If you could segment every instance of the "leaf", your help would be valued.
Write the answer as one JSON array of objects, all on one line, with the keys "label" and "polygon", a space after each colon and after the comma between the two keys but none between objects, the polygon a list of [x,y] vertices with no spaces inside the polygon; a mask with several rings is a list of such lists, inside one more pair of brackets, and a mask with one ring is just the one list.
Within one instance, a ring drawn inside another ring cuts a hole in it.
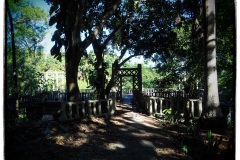
[{"label": "leaf", "polygon": [[188,152],[188,148],[185,144],[182,148],[183,152],[185,152],[186,155]]},{"label": "leaf", "polygon": [[212,138],[212,134],[211,130],[209,130],[207,136],[208,134],[208,139]]},{"label": "leaf", "polygon": [[59,30],[56,30],[53,35],[51,41],[58,41],[62,38],[60,38],[61,34],[60,34]]},{"label": "leaf", "polygon": [[57,22],[57,17],[56,16],[52,16],[49,21],[49,25],[52,26]]},{"label": "leaf", "polygon": [[52,15],[52,13],[58,9],[57,5],[55,5],[53,4],[50,9],[49,14]]},{"label": "leaf", "polygon": [[52,47],[51,51],[51,55],[58,59],[60,62],[61,60],[61,55],[60,50],[61,46],[56,44]]}]

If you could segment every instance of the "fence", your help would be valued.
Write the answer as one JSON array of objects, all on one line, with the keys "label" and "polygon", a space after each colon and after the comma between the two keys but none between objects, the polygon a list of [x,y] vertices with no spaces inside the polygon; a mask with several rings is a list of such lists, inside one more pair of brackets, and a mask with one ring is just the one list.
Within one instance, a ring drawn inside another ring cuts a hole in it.
[{"label": "fence", "polygon": [[[67,94],[66,92],[54,91],[36,91],[34,95],[20,95],[19,98],[20,103],[32,102],[53,101],[67,101]],[[81,92],[80,95],[80,100],[86,100],[94,98],[94,93],[90,91],[86,91],[88,92]],[[13,99],[14,98],[10,96],[8,98],[10,102],[12,98]]]},{"label": "fence", "polygon": [[63,102],[61,105],[61,112],[60,119],[61,121],[70,120],[76,118],[85,117],[96,116],[109,115],[113,115],[116,109],[116,100],[115,98],[112,98],[108,99],[91,100],[76,102]]},{"label": "fence", "polygon": [[182,97],[175,95],[170,94],[166,94],[162,93],[163,94],[157,94],[157,96],[147,95],[142,95],[141,100],[142,101],[141,104],[143,109],[150,115],[158,114],[163,115],[164,115],[163,111],[165,110],[163,109],[170,109],[172,110],[172,114],[180,115],[181,113],[188,114],[195,118],[201,117],[200,116],[202,112],[202,102],[201,98],[195,99],[190,98],[186,97]]},{"label": "fence", "polygon": [[192,98],[196,99],[194,98],[199,98],[200,94],[200,91],[198,90],[193,90],[189,92],[185,92],[184,90],[177,90],[171,89],[159,88],[153,89],[155,88],[144,88],[142,93],[149,96],[160,97],[183,97]]},{"label": "fence", "polygon": [[[101,99],[93,100],[93,94],[95,93],[90,92],[84,93],[80,93],[80,101],[76,102],[68,102],[67,99],[67,94],[63,92],[57,91],[49,91],[45,92],[36,92],[34,96],[27,95],[23,95],[19,97],[19,101],[20,107],[26,109],[28,118],[32,120],[41,118],[44,114],[49,114],[53,115],[57,117],[61,120],[67,120],[75,118],[86,117],[93,115],[96,116],[101,116],[107,114],[111,115],[115,112],[116,106],[116,101],[115,94],[111,92],[111,98],[107,99]],[[14,105],[13,102],[13,97],[8,97],[7,102],[10,105]]]}]

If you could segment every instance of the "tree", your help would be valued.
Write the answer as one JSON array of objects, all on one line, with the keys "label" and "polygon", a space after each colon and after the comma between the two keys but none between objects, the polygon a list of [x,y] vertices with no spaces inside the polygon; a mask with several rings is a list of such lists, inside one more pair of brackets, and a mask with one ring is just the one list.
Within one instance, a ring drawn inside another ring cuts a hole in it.
[{"label": "tree", "polygon": [[[234,36],[234,1],[228,2],[225,6],[222,1],[216,1],[218,11],[215,15],[215,2],[211,1],[177,1],[178,15],[178,24],[176,24],[174,29],[177,34],[177,39],[170,49],[171,56],[172,60],[175,59],[173,64],[167,56],[163,57],[160,55],[155,57],[165,63],[159,64],[159,68],[168,69],[171,71],[166,76],[167,80],[173,80],[177,76],[176,73],[187,72],[188,78],[189,76],[188,82],[198,82],[202,83],[205,81],[203,85],[206,92],[204,100],[206,100],[204,104],[204,114],[211,118],[218,118],[222,116],[219,100],[218,84],[220,84],[222,92],[229,93],[234,89],[234,85],[233,81],[234,75],[234,62],[233,58],[235,54],[234,47],[235,43]],[[212,125],[221,124],[217,122]],[[176,65],[179,60],[180,65]],[[218,37],[216,40],[216,31]],[[173,81],[173,85],[177,83]],[[210,9],[214,7],[214,10]],[[203,72],[205,67],[205,73]],[[217,70],[219,74],[217,76]]]},{"label": "tree", "polygon": [[159,62],[157,66],[160,75],[158,82],[161,87],[168,86],[174,87],[176,89],[192,88],[197,89],[196,83],[201,84],[203,77],[203,69],[202,54],[199,40],[201,36],[202,31],[200,17],[201,19],[200,11],[201,5],[201,1],[181,1],[179,0],[174,3],[173,7],[175,8],[175,22],[172,31],[177,35],[175,40],[170,42],[168,49],[168,55],[154,54],[154,61]]},{"label": "tree", "polygon": [[[51,54],[60,59],[62,55],[60,54],[60,50],[63,45],[65,47],[66,75],[67,90],[68,96],[68,100],[73,101],[78,101],[80,98],[80,93],[79,88],[77,83],[78,71],[78,66],[80,62],[82,56],[84,55],[87,48],[99,34],[102,30],[103,26],[105,25],[107,20],[111,17],[118,7],[121,1],[120,0],[108,1],[95,1],[91,2],[83,1],[71,1],[71,2],[63,0],[59,1],[55,0],[45,0],[51,5],[50,12],[51,17],[49,23],[51,26],[55,24],[57,29],[53,35],[52,39],[55,43],[51,50]],[[102,6],[104,9],[104,13],[100,14],[101,18],[98,19],[97,23],[92,24],[95,26],[86,27],[88,26],[87,22],[88,22],[87,12],[89,12],[89,9],[93,9],[98,6]],[[82,38],[81,34],[86,33],[84,41]],[[86,31],[89,27],[91,30],[88,34]]]},{"label": "tree", "polygon": [[[144,56],[146,59],[151,57],[154,54],[158,54],[164,57],[169,55],[169,49],[170,45],[175,41],[176,35],[173,31],[173,27],[175,12],[172,1],[135,1],[136,3],[132,4],[130,3],[125,5],[130,7],[124,10],[121,14],[126,15],[127,11],[131,10],[131,13],[129,17],[125,22],[125,25],[120,28],[122,29],[118,32],[113,40],[112,46],[115,48],[119,48],[121,54],[120,55],[117,64],[119,68],[124,65],[124,63],[128,61],[132,58],[138,56]],[[114,85],[115,81],[114,77],[112,77],[108,84],[106,89],[106,93],[109,93],[110,89]],[[125,56],[127,52],[130,56]]]},{"label": "tree", "polygon": [[[35,78],[30,79],[26,77],[32,77],[36,71],[36,65],[42,57],[43,51],[42,53],[43,48],[40,44],[44,37],[47,29],[47,15],[44,11],[37,7],[36,7],[27,1],[18,1],[16,4],[9,0],[10,8],[12,13],[12,17],[14,30],[14,35],[15,39],[14,40],[16,48],[16,65],[18,72],[18,83],[19,83],[17,88],[20,94],[30,94],[29,90],[30,90],[36,86],[28,87],[32,85],[36,82],[29,83]],[[11,85],[13,83],[11,74],[14,73],[11,71],[12,67],[11,65],[15,62],[10,60],[10,56],[13,56],[13,51],[10,46],[12,42],[10,34],[10,30],[6,29],[7,37],[6,43],[7,51],[7,78],[7,95],[12,95],[13,94],[12,90],[16,88]],[[6,25],[10,28],[10,22],[8,18]]]},{"label": "tree", "polygon": [[[200,118],[199,123],[202,127],[225,127],[224,119],[222,119],[222,114],[220,106],[219,97],[218,85],[217,68],[217,52],[216,47],[217,49],[216,38],[216,20],[215,5],[215,1],[202,1],[202,11],[198,14],[193,14],[193,15],[194,24],[192,28],[193,34],[192,38],[196,37],[199,42],[199,49],[195,51],[191,49],[193,52],[191,53],[203,53],[202,56],[197,59],[202,60],[204,69],[204,91],[203,108],[204,106],[203,112],[203,116]],[[189,1],[183,1],[184,6],[186,7]],[[198,58],[196,54],[191,58],[195,59]],[[203,67],[197,66],[198,70]],[[194,64],[199,64],[198,62]],[[197,73],[202,73],[198,71]]]},{"label": "tree", "polygon": [[[50,25],[56,24],[57,29],[53,36],[52,40],[56,42],[51,51],[51,53],[60,59],[61,56],[60,51],[61,46],[65,46],[66,54],[65,53],[66,61],[67,88],[70,100],[77,100],[79,96],[79,90],[77,84],[77,67],[86,48],[92,43],[95,49],[98,60],[96,64],[96,69],[99,70],[98,75],[101,83],[98,87],[103,97],[105,91],[102,89],[104,85],[104,67],[100,68],[102,66],[103,58],[102,54],[108,42],[112,39],[112,35],[116,35],[116,32],[120,32],[119,45],[121,49],[121,54],[120,59],[123,58],[127,50],[128,50],[131,56],[122,61],[121,65],[123,64],[131,58],[140,55],[145,55],[149,57],[153,53],[160,50],[163,52],[164,46],[167,46],[169,41],[172,41],[174,36],[170,29],[173,21],[171,9],[171,1],[161,3],[168,9],[162,10],[161,5],[156,1],[150,3],[143,1],[122,2],[118,0],[109,2],[105,1],[97,1],[89,2],[79,1],[70,3],[65,1],[45,0],[52,5],[50,12],[51,16]],[[124,25],[120,24],[128,18],[129,14],[134,11],[136,10],[135,16]],[[104,24],[106,26],[104,29],[108,30],[110,33],[106,39],[103,28]],[[166,12],[168,16],[163,17],[162,20],[158,20]],[[163,42],[159,47],[150,47],[153,46],[158,46],[155,44]],[[164,12],[164,13],[158,13],[157,16],[153,16],[155,12]],[[171,24],[165,25],[165,21]],[[166,28],[162,26],[168,26],[167,30]],[[84,40],[80,39],[85,36]],[[118,22],[117,26],[114,22]],[[168,33],[172,36],[167,36]],[[71,46],[72,43],[76,46]],[[152,15],[154,18],[150,18]]]},{"label": "tree", "polygon": [[204,32],[204,52],[205,60],[204,58],[205,66],[205,87],[204,100],[205,100],[204,104],[204,108],[203,112],[208,114],[209,117],[222,117],[222,114],[220,106],[219,98],[218,85],[217,75],[216,54],[216,21],[215,4],[215,0],[208,1],[206,0],[204,6],[205,19]]},{"label": "tree", "polygon": [[[104,70],[102,69],[100,73],[98,69],[96,69],[96,67],[97,59],[95,54],[92,52],[91,51],[82,63],[82,64],[80,67],[82,71],[88,78],[89,83],[89,87],[94,88],[96,92],[98,98],[105,98],[104,95],[100,95],[99,89],[96,87],[98,87],[101,89],[105,90],[105,86],[108,81],[110,80],[112,68],[111,67],[113,66],[111,66],[115,59],[117,59],[116,55],[109,53],[105,52],[103,53],[104,57],[104,61],[102,63]],[[105,75],[104,76],[104,82],[106,83],[100,82],[98,82],[102,79],[99,79],[99,74]],[[102,85],[104,86],[99,86]]]},{"label": "tree", "polygon": [[[109,43],[113,38],[116,32],[120,29],[123,24],[124,26],[124,20],[122,20],[123,23],[121,23],[117,26],[113,28],[113,31],[109,34],[107,34],[102,31],[101,32],[97,38],[95,39],[94,40],[92,44],[96,59],[96,61],[94,65],[96,72],[96,78],[95,85],[98,96],[98,98],[103,99],[104,99],[106,95],[105,93],[106,75],[105,75],[108,63],[105,63],[105,55],[107,52],[107,47]],[[118,12],[115,14],[113,14],[117,17],[119,13]],[[113,21],[117,21],[115,18],[111,20]],[[106,26],[104,29],[106,30]],[[111,21],[110,23],[112,23]]]},{"label": "tree", "polygon": [[15,85],[13,85],[15,89],[14,92],[14,96],[15,114],[14,118],[18,119],[19,115],[19,109],[18,90],[17,74],[16,59],[16,51],[15,40],[14,33],[13,20],[12,15],[10,9],[10,7],[7,0],[6,2],[6,7],[9,18],[10,25],[11,31],[11,38],[12,44],[11,42],[12,50],[12,58],[13,66],[12,64],[13,72],[13,84]]},{"label": "tree", "polygon": [[[107,82],[105,72],[106,74],[106,65],[109,65],[104,62],[105,60],[105,53],[109,53],[107,47],[110,43],[112,41],[117,37],[119,38],[119,35],[117,35],[121,30],[122,28],[126,27],[126,23],[127,19],[131,16],[131,14],[133,11],[133,5],[134,1],[129,1],[131,2],[122,2],[121,7],[117,10],[113,16],[114,16],[114,18],[109,19],[106,26],[106,27],[103,29],[108,31],[102,31],[99,35],[93,42],[93,47],[96,58],[95,68],[96,72],[96,80],[95,85],[98,96],[97,97],[102,99],[109,95],[109,90],[108,88],[106,92],[105,86]],[[93,14],[89,13],[91,14],[89,15],[95,15]],[[106,33],[106,32],[110,32],[111,33]],[[124,6],[128,6],[128,7],[124,7]],[[115,47],[111,47],[109,48],[113,48]],[[112,87],[112,86],[113,85],[109,86]]]},{"label": "tree", "polygon": [[[26,63],[31,61],[34,63],[40,55],[42,47],[39,44],[43,39],[46,29],[47,15],[41,9],[34,6],[30,3],[22,0],[17,1],[7,0],[6,3],[6,16],[7,14],[6,21],[6,51],[7,62],[6,66],[7,72],[7,77],[6,81],[7,85],[7,96],[13,96],[15,105],[10,103],[12,102],[8,102],[8,106],[7,110],[14,106],[14,110],[16,111],[16,119],[18,116],[19,106],[18,102],[18,98],[20,94],[27,94],[31,93],[34,87],[35,82],[34,81],[34,67]],[[33,77],[30,80],[29,77]],[[12,61],[11,57],[12,55]]]}]

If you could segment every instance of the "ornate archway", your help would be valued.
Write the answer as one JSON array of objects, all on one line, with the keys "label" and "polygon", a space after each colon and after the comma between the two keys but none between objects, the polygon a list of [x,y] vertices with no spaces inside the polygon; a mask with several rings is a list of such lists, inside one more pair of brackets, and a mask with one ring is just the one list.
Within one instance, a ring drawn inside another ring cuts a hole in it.
[{"label": "ornate archway", "polygon": [[112,72],[114,77],[115,77],[115,86],[117,90],[117,98],[122,99],[122,82],[123,77],[131,76],[132,77],[132,81],[133,97],[133,102],[135,102],[135,99],[138,97],[136,96],[142,92],[142,67],[139,63],[137,68],[122,68],[118,67],[119,65],[115,63],[116,64],[113,64]]}]

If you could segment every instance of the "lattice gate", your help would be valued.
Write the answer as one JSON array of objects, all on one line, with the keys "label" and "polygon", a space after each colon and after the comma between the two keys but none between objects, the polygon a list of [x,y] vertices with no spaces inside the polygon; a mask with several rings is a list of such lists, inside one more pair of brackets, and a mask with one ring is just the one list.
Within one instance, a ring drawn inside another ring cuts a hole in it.
[{"label": "lattice gate", "polygon": [[119,69],[118,64],[113,64],[113,72],[116,81],[115,82],[115,86],[117,90],[117,98],[122,99],[122,82],[123,77],[131,76],[132,77],[132,81],[133,97],[133,103],[135,103],[138,96],[142,91],[142,70],[141,63],[140,65],[139,63],[137,68],[120,68]]}]

